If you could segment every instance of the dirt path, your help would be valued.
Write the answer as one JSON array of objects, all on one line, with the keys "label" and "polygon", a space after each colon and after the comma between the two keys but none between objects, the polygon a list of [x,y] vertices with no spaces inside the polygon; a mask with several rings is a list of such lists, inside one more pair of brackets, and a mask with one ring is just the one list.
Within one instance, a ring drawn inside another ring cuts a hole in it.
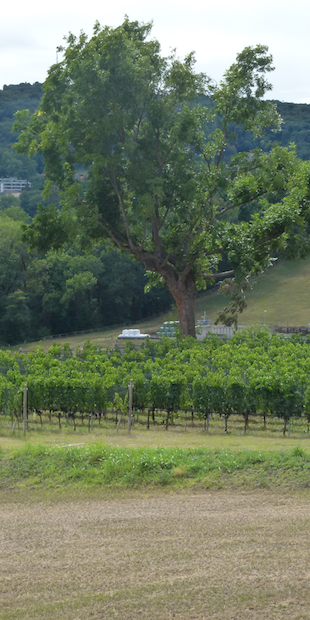
[{"label": "dirt path", "polygon": [[204,619],[211,620],[298,620],[310,618],[310,539],[309,535],[310,513],[310,496],[288,496],[263,492],[242,494],[237,492],[189,494],[72,501],[42,502],[3,501],[0,505],[0,620],[29,619],[101,620],[118,618],[124,620],[186,620]]}]

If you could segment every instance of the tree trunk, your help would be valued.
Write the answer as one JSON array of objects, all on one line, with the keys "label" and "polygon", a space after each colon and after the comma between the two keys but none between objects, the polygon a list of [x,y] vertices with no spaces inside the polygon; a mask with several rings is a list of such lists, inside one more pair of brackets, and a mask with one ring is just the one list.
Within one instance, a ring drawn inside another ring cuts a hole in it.
[{"label": "tree trunk", "polygon": [[228,424],[228,417],[229,417],[228,415],[224,415],[225,425],[224,432],[227,433],[228,427],[227,422]]},{"label": "tree trunk", "polygon": [[[178,316],[180,329],[182,336],[188,336],[196,337],[195,324],[195,309],[196,289],[195,276],[191,265],[187,265],[182,272],[178,272],[169,262],[164,261],[164,266],[161,259],[153,255],[147,255],[140,251],[134,253],[137,260],[143,262],[146,269],[152,271],[159,273],[164,279],[177,306]],[[158,230],[155,235],[153,230],[153,238],[158,236]],[[160,253],[160,244],[158,240],[158,250]],[[154,226],[156,230],[157,223],[155,222]]]},{"label": "tree trunk", "polygon": [[187,276],[181,275],[171,278],[171,274],[168,276],[163,275],[167,283],[169,289],[175,301],[177,308],[180,329],[182,336],[189,336],[196,337],[195,324],[195,310],[196,288],[195,280],[193,274],[189,273]]},{"label": "tree trunk", "polygon": [[248,427],[249,416],[248,412],[244,412],[244,423],[245,421],[244,428],[244,433],[246,434]]}]

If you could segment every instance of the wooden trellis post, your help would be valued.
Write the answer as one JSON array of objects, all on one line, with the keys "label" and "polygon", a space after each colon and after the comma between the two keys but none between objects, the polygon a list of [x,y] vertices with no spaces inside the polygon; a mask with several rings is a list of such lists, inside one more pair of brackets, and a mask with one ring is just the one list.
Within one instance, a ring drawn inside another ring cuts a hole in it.
[{"label": "wooden trellis post", "polygon": [[133,380],[131,379],[129,384],[128,387],[129,392],[128,407],[128,431],[130,434],[132,419],[132,414],[133,394],[133,389],[134,385],[133,384]]},{"label": "wooden trellis post", "polygon": [[24,437],[26,435],[27,423],[27,396],[28,388],[26,384],[23,389],[23,433]]}]

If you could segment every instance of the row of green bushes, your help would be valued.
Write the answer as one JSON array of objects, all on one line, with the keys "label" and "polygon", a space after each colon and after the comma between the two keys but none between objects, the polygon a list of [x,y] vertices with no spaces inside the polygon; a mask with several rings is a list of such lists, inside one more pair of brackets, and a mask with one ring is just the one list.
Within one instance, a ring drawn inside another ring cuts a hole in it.
[{"label": "row of green bushes", "polygon": [[[306,416],[310,421],[310,388],[274,379],[266,384],[259,382],[248,384],[244,381],[230,377],[222,377],[215,373],[211,373],[207,378],[197,378],[192,385],[185,382],[155,377],[149,382],[139,380],[134,384],[132,416],[135,410],[146,414],[148,427],[151,415],[154,421],[156,412],[164,413],[166,429],[172,420],[174,413],[182,411],[191,412],[193,418],[204,419],[205,428],[209,428],[210,415],[216,413],[224,417],[226,432],[228,419],[232,415],[243,416],[246,432],[250,416],[271,416],[283,419],[283,431],[285,435],[288,420],[292,417]],[[128,392],[125,386],[107,385],[97,379],[89,384],[82,384],[77,380],[64,379],[44,378],[29,379],[27,393],[28,412],[37,412],[42,422],[42,414],[57,414],[60,420],[62,414],[73,418],[87,415],[99,417],[105,416],[113,410],[117,415],[128,414]],[[0,404],[2,412],[14,419],[22,415],[22,389],[7,385],[2,378],[2,388],[0,392]]]},{"label": "row of green bushes", "polygon": [[289,340],[271,334],[266,330],[249,329],[236,333],[231,341],[223,342],[216,337],[210,337],[203,342],[177,337],[176,341],[166,338],[160,342],[149,340],[137,351],[133,345],[128,344],[122,354],[117,350],[100,350],[88,343],[73,354],[69,346],[53,345],[47,354],[41,349],[28,354],[0,352],[0,410],[12,416],[18,415],[21,407],[21,391],[26,382],[28,387],[28,410],[59,412],[66,414],[103,414],[112,409],[127,414],[128,402],[127,388],[131,379],[134,383],[133,406],[140,411],[165,411],[167,426],[174,411],[194,411],[195,416],[208,420],[210,413],[218,413],[226,419],[235,414],[243,416],[246,426],[249,415],[270,415],[284,420],[284,432],[289,417],[310,416],[310,343],[299,336],[294,336]]}]

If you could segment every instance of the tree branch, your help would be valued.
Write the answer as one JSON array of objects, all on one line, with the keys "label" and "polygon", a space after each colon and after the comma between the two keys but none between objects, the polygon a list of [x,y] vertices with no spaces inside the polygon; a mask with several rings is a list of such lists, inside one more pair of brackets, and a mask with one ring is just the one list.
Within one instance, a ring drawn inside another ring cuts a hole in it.
[{"label": "tree branch", "polygon": [[230,271],[221,272],[217,272],[213,274],[209,274],[203,277],[204,280],[210,280],[223,278],[232,277],[234,274],[234,270],[228,270]]},{"label": "tree branch", "polygon": [[[174,257],[175,253],[179,252],[185,244],[185,243],[189,241],[193,233],[193,231],[197,223],[200,219],[200,215],[198,215],[194,222],[192,224],[188,232],[183,236],[176,249],[173,253],[168,253],[166,256],[162,265],[163,267]],[[185,254],[185,247],[184,249],[184,256]],[[196,256],[195,261],[196,259],[199,256]],[[195,234],[197,234],[197,230]]]},{"label": "tree branch", "polygon": [[268,193],[268,189],[267,189],[253,197],[237,204],[238,203],[229,206],[219,212],[216,217],[218,218],[226,212],[235,208],[239,208],[254,201],[255,200],[263,196],[267,193]]},{"label": "tree branch", "polygon": [[139,118],[136,126],[135,137],[138,138],[140,129],[142,122],[145,110],[143,109],[141,114]]},{"label": "tree branch", "polygon": [[227,122],[225,119],[224,124],[224,129],[225,143],[225,147],[222,148],[218,156],[216,164],[216,167],[219,168],[221,162],[225,151],[226,145],[227,147],[228,135]]},{"label": "tree branch", "polygon": [[158,231],[160,231],[164,224],[166,220],[168,214],[170,210],[173,198],[174,192],[172,192],[172,194],[167,206],[166,207],[166,211],[163,217],[162,221],[160,225],[158,225]]},{"label": "tree branch", "polygon": [[143,229],[143,233],[140,248],[142,252],[144,249],[144,245],[146,237],[147,223],[146,217],[145,219],[144,217]]},{"label": "tree branch", "polygon": [[106,223],[101,216],[101,225],[102,227],[120,250],[130,251],[130,250],[126,241],[117,231],[115,231],[111,225]]},{"label": "tree branch", "polygon": [[129,225],[127,217],[122,198],[121,194],[118,187],[115,172],[114,170],[108,170],[108,174],[112,185],[117,196],[121,210],[122,215],[126,232],[128,243],[129,246],[132,251],[134,250],[134,243],[133,243],[129,228]]}]

